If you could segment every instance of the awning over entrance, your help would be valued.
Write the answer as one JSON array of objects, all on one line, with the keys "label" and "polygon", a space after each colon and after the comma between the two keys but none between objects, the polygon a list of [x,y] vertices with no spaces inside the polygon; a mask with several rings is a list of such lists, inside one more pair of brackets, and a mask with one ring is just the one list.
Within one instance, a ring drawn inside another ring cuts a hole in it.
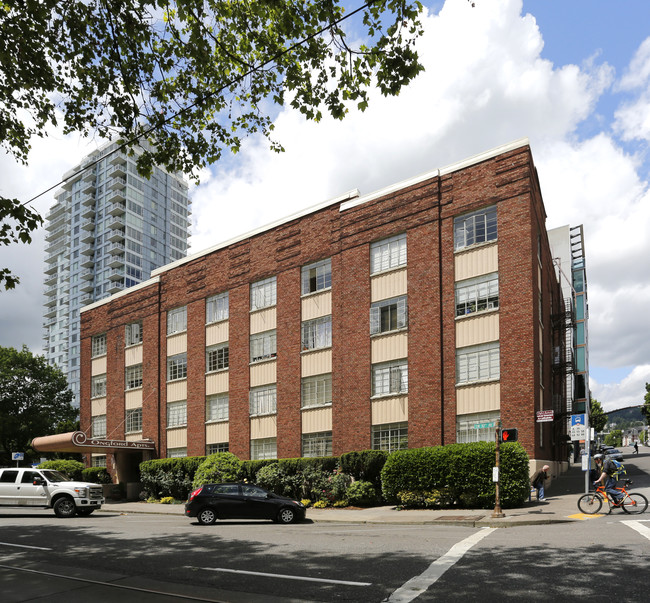
[{"label": "awning over entrance", "polygon": [[155,445],[153,441],[149,440],[133,441],[100,439],[96,438],[88,438],[85,433],[78,431],[41,437],[32,439],[32,446],[36,451],[43,452],[101,453],[122,451],[127,452],[139,452],[145,450],[155,450]]}]

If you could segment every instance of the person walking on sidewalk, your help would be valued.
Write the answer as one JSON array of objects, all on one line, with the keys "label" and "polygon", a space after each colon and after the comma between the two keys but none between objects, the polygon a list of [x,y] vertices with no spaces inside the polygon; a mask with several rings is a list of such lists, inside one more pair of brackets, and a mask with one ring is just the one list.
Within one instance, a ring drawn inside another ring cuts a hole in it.
[{"label": "person walking on sidewalk", "polygon": [[638,454],[638,442],[636,441],[634,441],[634,454]]},{"label": "person walking on sidewalk", "polygon": [[537,497],[538,501],[545,501],[545,482],[548,478],[547,471],[551,468],[547,465],[544,465],[533,477],[531,481],[532,485],[537,491]]}]

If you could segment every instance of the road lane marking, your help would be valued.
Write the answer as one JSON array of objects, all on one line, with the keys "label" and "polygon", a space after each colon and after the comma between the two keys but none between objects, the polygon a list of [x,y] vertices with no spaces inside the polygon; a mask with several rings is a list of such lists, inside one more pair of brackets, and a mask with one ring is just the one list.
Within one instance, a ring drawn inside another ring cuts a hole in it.
[{"label": "road lane marking", "polygon": [[4,542],[0,542],[0,546],[6,546],[20,548],[30,549],[37,550],[51,551],[54,549],[49,548],[34,546],[16,544]]},{"label": "road lane marking", "polygon": [[[310,577],[278,574],[241,570],[222,568],[214,568],[204,567],[198,569],[217,572],[239,574],[266,577],[286,579],[301,581],[319,582],[324,583],[352,586],[371,586],[373,583],[336,580],[332,579],[314,578]],[[186,568],[195,569],[190,566],[185,566]]]},{"label": "road lane marking", "polygon": [[498,528],[484,528],[460,542],[456,544],[444,555],[435,561],[421,574],[408,581],[398,589],[386,600],[390,603],[408,603],[423,593],[433,584],[449,569],[463,557],[470,549],[487,536]]},{"label": "road lane marking", "polygon": [[620,522],[633,529],[650,541],[650,528],[642,524],[641,521],[626,520]]},{"label": "road lane marking", "polygon": [[601,514],[590,514],[579,513],[567,516],[568,518],[582,520],[586,520],[594,518],[602,517],[605,515]]}]

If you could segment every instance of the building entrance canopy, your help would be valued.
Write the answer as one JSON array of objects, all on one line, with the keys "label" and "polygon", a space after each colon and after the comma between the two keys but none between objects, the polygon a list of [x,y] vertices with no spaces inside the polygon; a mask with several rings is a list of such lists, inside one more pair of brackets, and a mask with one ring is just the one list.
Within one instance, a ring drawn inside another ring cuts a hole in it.
[{"label": "building entrance canopy", "polygon": [[78,431],[66,433],[39,437],[32,439],[32,447],[39,452],[103,453],[109,452],[112,453],[119,451],[130,452],[139,452],[145,450],[155,450],[155,446],[154,442],[150,440],[132,441],[92,438],[88,438],[85,433]]}]

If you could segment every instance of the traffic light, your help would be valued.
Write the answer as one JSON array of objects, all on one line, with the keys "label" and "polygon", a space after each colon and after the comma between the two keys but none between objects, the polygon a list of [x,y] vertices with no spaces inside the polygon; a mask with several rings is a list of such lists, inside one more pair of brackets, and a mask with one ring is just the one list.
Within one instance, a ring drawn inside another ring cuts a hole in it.
[{"label": "traffic light", "polygon": [[512,442],[517,441],[518,437],[518,432],[517,428],[512,428],[508,429],[501,429],[501,442]]}]

